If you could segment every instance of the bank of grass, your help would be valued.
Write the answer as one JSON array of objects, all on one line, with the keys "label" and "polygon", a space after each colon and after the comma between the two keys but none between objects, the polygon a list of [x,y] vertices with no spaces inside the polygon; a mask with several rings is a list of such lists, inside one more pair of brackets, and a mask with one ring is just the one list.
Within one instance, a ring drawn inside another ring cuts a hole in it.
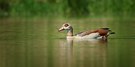
[{"label": "bank of grass", "polygon": [[118,0],[101,0],[97,1],[93,0],[10,0],[12,1],[7,0],[3,0],[3,1],[0,1],[2,3],[4,1],[5,5],[1,7],[0,8],[0,17],[25,17],[29,18],[36,17],[53,18],[83,18],[104,17],[134,17],[135,15],[135,1],[133,0],[122,0],[124,1]]}]

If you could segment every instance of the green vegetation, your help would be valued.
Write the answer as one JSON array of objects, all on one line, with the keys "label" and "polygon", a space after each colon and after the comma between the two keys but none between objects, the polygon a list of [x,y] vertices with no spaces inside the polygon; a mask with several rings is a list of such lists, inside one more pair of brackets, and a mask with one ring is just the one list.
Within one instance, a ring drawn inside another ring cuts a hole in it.
[{"label": "green vegetation", "polygon": [[128,16],[134,16],[135,14],[135,0],[1,0],[0,3],[0,17],[7,16],[29,16],[27,17],[35,16],[52,17],[85,17],[92,16],[90,17],[97,16],[124,16],[130,15]]}]

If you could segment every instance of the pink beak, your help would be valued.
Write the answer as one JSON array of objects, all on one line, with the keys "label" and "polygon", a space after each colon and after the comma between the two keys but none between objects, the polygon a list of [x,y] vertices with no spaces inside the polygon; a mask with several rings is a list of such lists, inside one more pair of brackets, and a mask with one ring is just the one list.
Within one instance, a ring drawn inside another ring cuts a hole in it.
[{"label": "pink beak", "polygon": [[57,31],[60,32],[64,30],[66,29],[61,28]]}]

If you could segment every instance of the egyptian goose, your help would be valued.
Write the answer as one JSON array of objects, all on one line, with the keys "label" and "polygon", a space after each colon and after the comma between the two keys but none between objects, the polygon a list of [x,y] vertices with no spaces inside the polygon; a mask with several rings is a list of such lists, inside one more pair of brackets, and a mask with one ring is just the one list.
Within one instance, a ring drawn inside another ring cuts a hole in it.
[{"label": "egyptian goose", "polygon": [[62,26],[58,31],[60,32],[64,30],[68,31],[67,32],[67,38],[78,38],[85,39],[83,38],[94,39],[102,39],[106,40],[107,38],[110,34],[114,34],[116,32],[112,32],[109,28],[101,28],[94,30],[90,30],[78,33],[79,34],[73,35],[73,27],[68,23],[63,24]]}]

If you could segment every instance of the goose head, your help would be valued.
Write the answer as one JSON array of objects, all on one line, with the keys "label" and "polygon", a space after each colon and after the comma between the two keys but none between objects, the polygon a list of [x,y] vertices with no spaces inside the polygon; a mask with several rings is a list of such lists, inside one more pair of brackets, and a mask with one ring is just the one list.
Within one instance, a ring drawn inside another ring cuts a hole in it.
[{"label": "goose head", "polygon": [[73,29],[72,26],[68,23],[64,23],[61,28],[60,27],[58,31],[60,32],[65,30],[70,31],[74,30]]}]

